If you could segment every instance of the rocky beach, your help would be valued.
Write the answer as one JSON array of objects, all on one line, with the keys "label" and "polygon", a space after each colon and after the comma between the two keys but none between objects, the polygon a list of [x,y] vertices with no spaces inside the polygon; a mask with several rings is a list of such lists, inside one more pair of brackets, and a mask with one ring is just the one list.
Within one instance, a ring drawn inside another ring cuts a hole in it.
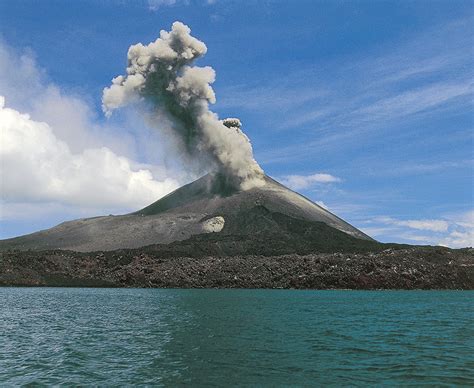
[{"label": "rocky beach", "polygon": [[177,288],[283,288],[306,289],[474,289],[474,249],[455,250],[439,247],[388,248],[377,252],[351,253],[323,253],[272,255],[268,256],[252,255],[189,257],[175,257],[153,246],[146,249],[83,253],[57,250],[51,251],[9,251],[2,253],[0,260],[0,286],[11,286],[150,287]]}]

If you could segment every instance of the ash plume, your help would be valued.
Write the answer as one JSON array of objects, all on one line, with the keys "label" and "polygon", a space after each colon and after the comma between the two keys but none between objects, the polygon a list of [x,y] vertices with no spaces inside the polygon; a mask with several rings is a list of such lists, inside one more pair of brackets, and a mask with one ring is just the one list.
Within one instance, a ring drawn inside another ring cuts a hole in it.
[{"label": "ash plume", "polygon": [[152,121],[157,128],[163,119],[167,120],[182,146],[188,156],[202,162],[218,171],[232,187],[242,190],[264,185],[264,173],[254,158],[251,144],[247,136],[242,132],[240,120],[234,119],[219,120],[218,116],[209,109],[209,105],[216,102],[214,91],[210,85],[215,79],[215,71],[210,67],[191,66],[195,60],[205,55],[207,48],[204,43],[190,35],[190,28],[180,22],[174,22],[170,32],[162,30],[158,39],[146,46],[140,43],[131,46],[128,51],[128,63],[125,75],[114,78],[110,87],[104,89],[102,100],[104,113],[109,117],[113,110],[138,100],[143,100],[152,106]]}]

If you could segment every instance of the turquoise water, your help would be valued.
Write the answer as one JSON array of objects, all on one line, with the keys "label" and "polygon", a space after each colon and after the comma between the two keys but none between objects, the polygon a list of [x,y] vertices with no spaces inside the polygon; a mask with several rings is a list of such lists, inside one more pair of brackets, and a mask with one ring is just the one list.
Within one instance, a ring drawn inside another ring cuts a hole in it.
[{"label": "turquoise water", "polygon": [[474,385],[474,291],[379,291],[211,290],[37,288],[0,288],[0,385],[42,384],[47,385],[188,385],[197,386],[262,385],[266,386],[415,385]]}]

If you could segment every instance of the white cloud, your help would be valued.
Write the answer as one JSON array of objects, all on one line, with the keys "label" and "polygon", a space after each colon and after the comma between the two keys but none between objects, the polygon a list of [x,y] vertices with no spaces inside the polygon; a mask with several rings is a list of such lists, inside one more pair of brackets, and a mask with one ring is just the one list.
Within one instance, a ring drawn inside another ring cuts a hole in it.
[{"label": "white cloud", "polygon": [[474,247],[474,228],[470,228],[470,229],[462,231],[453,231],[447,236],[439,240],[438,239],[438,244],[444,246],[461,248],[464,247]]},{"label": "white cloud", "polygon": [[[155,12],[164,7],[166,7],[178,5],[187,5],[191,4],[191,0],[148,0],[148,9],[151,11]],[[213,5],[218,1],[216,0],[202,0],[202,4],[207,5]]]},{"label": "white cloud", "polygon": [[67,143],[57,138],[48,123],[31,120],[29,115],[4,107],[4,98],[0,97],[0,131],[1,135],[0,166],[1,198],[8,202],[42,202],[55,201],[69,205],[114,208],[137,208],[145,205],[168,193],[179,186],[176,180],[168,178],[161,181],[155,180],[150,170],[140,167],[125,157],[118,155],[106,147],[86,149],[78,153],[73,153]]},{"label": "white cloud", "polygon": [[[122,118],[106,122],[95,110],[87,97],[62,89],[50,81],[46,73],[37,65],[33,52],[13,49],[0,40],[0,91],[6,98],[8,108],[2,109],[0,148],[0,217],[4,222],[14,220],[26,232],[32,231],[27,220],[41,219],[46,228],[66,219],[112,213],[117,214],[135,210],[154,201],[195,176],[182,172],[179,163],[168,161],[162,139],[150,130],[134,116],[129,118],[130,111]],[[2,236],[12,237],[5,225],[2,229]]]},{"label": "white cloud", "polygon": [[433,231],[436,232],[440,232],[447,231],[449,224],[446,220],[432,219],[406,220],[400,220],[389,217],[378,217],[374,220],[377,222],[390,225],[401,226],[407,227],[412,229]]},{"label": "white cloud", "polygon": [[453,248],[461,248],[470,246],[474,246],[474,209],[466,212],[447,216],[437,219],[422,219],[402,220],[389,217],[375,217],[365,223],[370,225],[362,228],[365,232],[374,237],[383,238],[384,241],[402,241],[414,243],[422,243],[432,245],[441,245]]},{"label": "white cloud", "polygon": [[453,247],[461,247],[474,246],[474,209],[464,213],[451,215],[447,218],[453,226],[451,229],[449,234],[441,238],[438,242],[441,245]]},{"label": "white cloud", "polygon": [[70,93],[66,93],[53,83],[49,81],[46,74],[37,64],[33,52],[15,50],[0,41],[0,93],[7,98],[8,106],[22,112],[27,112],[34,121],[47,122],[58,139],[65,141],[74,152],[78,152],[88,148],[106,146],[119,154],[124,154],[129,157],[134,157],[137,139],[110,123],[98,123],[98,118],[86,97]]},{"label": "white cloud", "polygon": [[164,6],[171,6],[176,4],[177,2],[177,0],[148,0],[148,6],[149,10],[153,11],[157,11],[159,9]]},{"label": "white cloud", "polygon": [[326,173],[318,173],[310,175],[288,175],[281,178],[282,183],[291,188],[295,190],[299,190],[308,188],[315,184],[321,183],[323,184],[340,182],[341,179]]},{"label": "white cloud", "polygon": [[7,96],[10,104],[17,106],[21,109],[31,110],[31,102],[37,97],[38,91],[43,89],[43,81],[46,75],[36,65],[34,56],[32,52],[27,50],[20,52],[13,49],[0,40],[0,88],[2,95]]},{"label": "white cloud", "polygon": [[442,161],[430,163],[406,163],[404,164],[398,163],[396,169],[381,169],[379,168],[369,171],[372,176],[397,176],[424,175],[434,173],[438,173],[443,170],[472,169],[474,165],[474,159],[465,159],[467,160],[449,161]]},{"label": "white cloud", "polygon": [[459,225],[465,227],[469,227],[474,228],[474,209],[460,214],[454,214],[447,216],[447,219],[458,224]]},{"label": "white cloud", "polygon": [[447,231],[449,225],[446,221],[440,220],[410,220],[406,221],[399,221],[398,225],[402,226],[406,226],[413,229],[422,230],[428,230],[432,231],[441,232]]},{"label": "white cloud", "polygon": [[460,82],[462,83],[440,83],[411,90],[405,91],[396,95],[381,99],[372,104],[356,110],[351,113],[369,120],[392,120],[399,117],[404,117],[437,107],[447,103],[459,97],[469,96],[473,91],[471,83]]}]

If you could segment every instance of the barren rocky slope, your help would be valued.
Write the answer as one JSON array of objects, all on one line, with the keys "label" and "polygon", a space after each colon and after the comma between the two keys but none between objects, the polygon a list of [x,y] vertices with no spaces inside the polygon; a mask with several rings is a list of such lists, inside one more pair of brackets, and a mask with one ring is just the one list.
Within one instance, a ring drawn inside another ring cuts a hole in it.
[{"label": "barren rocky slope", "polygon": [[241,234],[240,228],[253,228],[259,231],[272,232],[272,224],[250,225],[248,220],[242,219],[242,215],[256,207],[263,207],[270,212],[276,212],[302,220],[320,222],[346,234],[362,240],[372,240],[370,237],[306,198],[292,191],[267,176],[265,186],[245,191],[234,192],[228,189],[219,176],[209,174],[177,190],[140,211],[128,215],[97,217],[66,222],[50,229],[19,237],[0,241],[0,250],[15,249],[33,249],[37,250],[50,249],[65,249],[77,251],[113,250],[128,248],[137,248],[153,244],[164,244],[187,239],[194,235],[206,233],[225,231]]}]

